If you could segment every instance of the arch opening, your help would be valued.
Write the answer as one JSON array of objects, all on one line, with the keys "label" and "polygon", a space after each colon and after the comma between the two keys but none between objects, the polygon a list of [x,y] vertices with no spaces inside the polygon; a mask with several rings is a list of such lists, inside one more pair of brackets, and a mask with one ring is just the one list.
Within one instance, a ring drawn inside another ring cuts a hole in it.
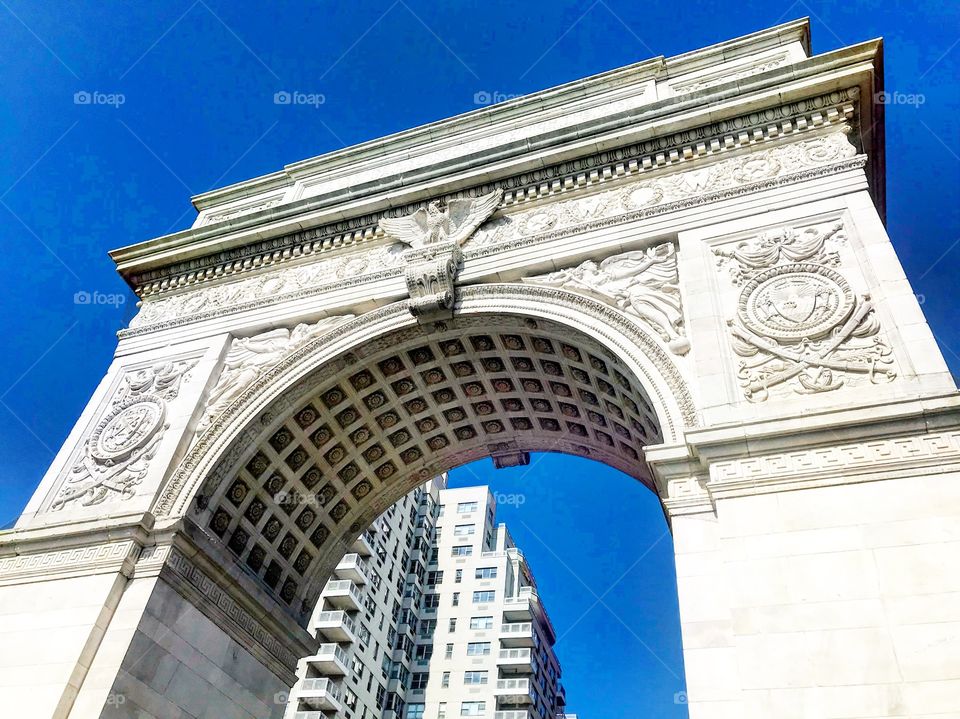
[{"label": "arch opening", "polygon": [[194,498],[191,521],[228,548],[240,566],[305,622],[334,565],[373,519],[423,481],[470,462],[490,456],[499,467],[522,464],[531,452],[561,452],[602,462],[655,489],[643,455],[644,447],[665,441],[658,405],[626,360],[596,339],[562,322],[513,314],[480,313],[429,326],[396,329],[342,355],[339,369],[319,382],[300,381],[285,391],[282,413],[261,412],[255,438],[209,473]]}]

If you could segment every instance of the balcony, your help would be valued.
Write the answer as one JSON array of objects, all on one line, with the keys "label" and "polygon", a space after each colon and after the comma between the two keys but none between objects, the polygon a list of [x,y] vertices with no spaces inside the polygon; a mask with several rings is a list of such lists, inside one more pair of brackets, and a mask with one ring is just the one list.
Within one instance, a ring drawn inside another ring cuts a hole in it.
[{"label": "balcony", "polygon": [[326,611],[317,614],[314,624],[314,629],[330,642],[352,642],[356,640],[356,627],[353,619],[343,611]]},{"label": "balcony", "polygon": [[504,620],[511,622],[517,622],[530,621],[534,618],[534,614],[539,600],[536,591],[531,587],[521,587],[518,596],[505,598],[504,603],[503,616]]},{"label": "balcony", "polygon": [[512,649],[499,649],[497,665],[504,674],[530,674],[535,672],[535,656],[530,648],[514,648]]},{"label": "balcony", "polygon": [[314,709],[325,711],[340,711],[342,707],[340,699],[341,695],[341,687],[328,678],[304,678],[301,684],[297,695],[300,702]]},{"label": "balcony", "polygon": [[340,579],[349,580],[361,585],[367,583],[367,567],[365,562],[355,553],[351,553],[343,556],[335,570],[336,576]]},{"label": "balcony", "polygon": [[360,591],[352,581],[348,580],[330,580],[326,584],[322,594],[324,601],[338,609],[356,611],[360,609],[362,605],[362,599]]},{"label": "balcony", "polygon": [[498,679],[494,693],[499,702],[511,704],[524,704],[533,703],[533,691],[529,679],[525,678],[510,678],[506,679]]},{"label": "balcony", "polygon": [[374,552],[372,535],[367,531],[358,536],[351,548],[354,552],[363,557],[367,557],[372,556]]},{"label": "balcony", "polygon": [[346,675],[349,671],[349,661],[346,652],[335,643],[326,643],[320,645],[317,652],[312,656],[308,657],[306,661],[317,673],[327,675],[337,675],[341,676]]},{"label": "balcony", "polygon": [[513,622],[501,624],[500,639],[503,647],[511,648],[522,647],[536,647],[536,641],[535,633],[531,622]]}]

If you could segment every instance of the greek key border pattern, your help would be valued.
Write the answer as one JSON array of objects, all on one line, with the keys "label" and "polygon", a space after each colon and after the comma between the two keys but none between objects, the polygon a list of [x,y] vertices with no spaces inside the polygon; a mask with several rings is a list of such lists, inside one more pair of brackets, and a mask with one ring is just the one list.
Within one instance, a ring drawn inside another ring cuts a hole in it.
[{"label": "greek key border pattern", "polygon": [[126,560],[135,559],[139,552],[139,546],[136,542],[130,540],[77,547],[49,552],[28,553],[9,557],[0,558],[0,581],[34,577],[38,575],[53,577],[62,574],[69,574],[94,570],[119,570]]},{"label": "greek key border pattern", "polygon": [[265,628],[260,622],[244,609],[204,572],[179,551],[174,548],[165,564],[189,585],[209,601],[274,657],[289,668],[295,666],[299,658],[291,652]]},{"label": "greek key border pattern", "polygon": [[717,489],[728,483],[758,480],[774,480],[786,477],[839,470],[847,472],[907,462],[940,462],[949,459],[960,462],[960,431],[947,432],[867,441],[766,455],[713,463],[707,489]]}]

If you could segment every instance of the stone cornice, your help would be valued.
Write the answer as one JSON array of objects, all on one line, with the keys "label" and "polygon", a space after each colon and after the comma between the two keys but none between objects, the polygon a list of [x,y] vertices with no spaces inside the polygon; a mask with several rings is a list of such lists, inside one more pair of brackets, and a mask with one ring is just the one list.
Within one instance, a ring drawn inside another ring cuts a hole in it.
[{"label": "stone cornice", "polygon": [[[557,216],[568,216],[581,197],[574,194],[571,199],[544,198],[544,205],[533,202],[480,230],[465,248],[465,259],[474,260],[530,246],[552,242],[581,233],[683,211],[694,207],[861,169],[867,158],[854,155],[855,150],[847,140],[841,118],[837,117],[835,125],[825,119],[819,126],[825,131],[793,138],[788,135],[749,156],[735,153],[729,159],[679,167],[676,172],[621,182],[606,181],[600,192],[589,193],[588,199],[606,197],[604,209],[574,220],[556,221]],[[220,282],[149,298],[120,338],[125,339],[230,314],[366,285],[400,280],[403,270],[396,262],[396,247],[381,246],[377,251],[292,264],[264,272],[251,272]],[[554,225],[537,234],[526,234],[527,221],[537,213],[552,213]],[[711,184],[685,185],[689,173],[709,173]],[[655,201],[638,206],[630,194],[637,191],[653,193]],[[742,173],[743,161],[764,168],[763,172]],[[381,289],[380,298],[394,297]],[[481,282],[485,278],[473,277],[471,283]]]},{"label": "stone cornice", "polygon": [[[621,180],[640,178],[702,162],[709,162],[746,149],[759,149],[773,143],[852,120],[856,113],[859,88],[850,88],[681,132],[581,158],[529,173],[479,185],[457,195],[478,196],[498,188],[504,188],[504,210],[586,191]],[[138,294],[145,298],[183,290],[199,284],[219,281],[302,260],[307,257],[324,257],[331,253],[347,250],[368,250],[388,244],[378,227],[379,217],[398,214],[392,211],[324,226],[254,243],[207,259],[217,261],[207,266],[197,260],[175,264],[137,277],[145,282],[137,286]],[[412,211],[420,206],[418,202],[403,209]],[[350,226],[358,222],[364,223],[351,231]]]},{"label": "stone cornice", "polygon": [[90,521],[76,521],[24,529],[16,529],[0,533],[0,585],[69,577],[101,573],[121,573],[130,577],[142,547],[150,543],[153,515],[142,513]]},{"label": "stone cornice", "polygon": [[533,116],[541,116],[555,109],[565,114],[578,107],[603,105],[651,79],[675,77],[793,43],[800,43],[809,56],[810,50],[809,20],[803,18],[669,58],[659,56],[449,118],[389,135],[285,166],[283,170],[197,195],[192,200],[198,210],[220,206],[238,199],[245,199],[289,185],[296,179],[315,174],[327,174],[345,166],[353,168],[359,159],[374,158],[379,162],[385,161],[385,153],[422,152],[424,147],[446,141],[458,143],[465,134],[480,132],[488,135],[504,127],[514,129],[518,122],[533,122]]},{"label": "stone cornice", "polygon": [[[276,258],[301,254],[303,245],[310,244],[309,252],[377,240],[372,228],[379,214],[406,214],[429,199],[486,192],[493,184],[538,195],[544,182],[550,188],[564,162],[579,162],[589,175],[582,158],[591,153],[603,155],[600,164],[617,164],[616,147],[637,142],[650,143],[654,158],[659,153],[668,159],[673,148],[679,161],[700,142],[729,133],[730,126],[715,133],[703,133],[705,119],[716,119],[715,124],[740,123],[746,108],[757,111],[755,125],[748,128],[748,137],[765,125],[762,113],[772,107],[807,101],[831,88],[858,86],[870,93],[879,43],[873,42],[823,55],[745,78],[659,101],[618,115],[614,113],[577,127],[574,134],[551,133],[536,141],[529,139],[508,153],[490,152],[459,164],[425,169],[424,173],[407,173],[395,183],[382,177],[373,187],[351,186],[350,191],[285,203],[237,219],[176,234],[112,252],[121,272],[133,286],[167,280],[200,272],[213,278],[232,271],[230,265],[258,262],[254,258],[269,252]],[[693,142],[673,142],[679,133],[694,132]],[[860,122],[870,122],[870,108],[861,108]],[[476,181],[482,177],[490,181],[478,188]],[[529,173],[536,173],[536,179],[528,180]]]},{"label": "stone cornice", "polygon": [[714,512],[718,500],[768,493],[883,480],[899,477],[960,470],[960,395],[953,394],[940,397],[903,401],[776,420],[688,431],[685,445],[647,447],[645,454],[669,516]]}]

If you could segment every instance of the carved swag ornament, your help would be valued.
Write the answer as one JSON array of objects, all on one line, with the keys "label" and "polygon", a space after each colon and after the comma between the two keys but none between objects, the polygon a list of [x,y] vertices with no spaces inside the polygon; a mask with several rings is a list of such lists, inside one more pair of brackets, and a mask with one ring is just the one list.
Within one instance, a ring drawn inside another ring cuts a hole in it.
[{"label": "carved swag ornament", "polygon": [[97,505],[111,499],[130,499],[148,471],[149,464],[168,425],[165,420],[167,403],[177,397],[183,376],[196,365],[196,359],[158,364],[125,376],[122,385],[113,398],[107,411],[84,444],[82,455],[74,465],[50,507],[51,511],[57,511],[76,501],[83,506]]},{"label": "carved swag ornament", "polygon": [[426,207],[404,217],[381,219],[379,225],[387,236],[409,246],[402,256],[405,266],[405,275],[409,296],[409,311],[419,319],[433,319],[439,316],[450,316],[456,300],[455,282],[463,263],[462,245],[484,221],[495,212],[502,199],[502,191],[498,190],[478,198],[450,200],[442,210],[437,202],[432,202]]},{"label": "carved swag ornament", "polygon": [[744,359],[739,363],[738,378],[748,401],[763,402],[769,397],[771,388],[782,385],[799,394],[828,392],[864,379],[874,384],[892,381],[896,377],[891,350],[881,337],[879,323],[868,295],[856,296],[843,276],[834,269],[841,263],[833,244],[843,240],[843,225],[839,221],[825,228],[809,227],[801,231],[787,227],[739,244],[732,250],[715,249],[719,266],[728,266],[732,283],[741,288],[736,317],[728,321],[734,352]]}]

